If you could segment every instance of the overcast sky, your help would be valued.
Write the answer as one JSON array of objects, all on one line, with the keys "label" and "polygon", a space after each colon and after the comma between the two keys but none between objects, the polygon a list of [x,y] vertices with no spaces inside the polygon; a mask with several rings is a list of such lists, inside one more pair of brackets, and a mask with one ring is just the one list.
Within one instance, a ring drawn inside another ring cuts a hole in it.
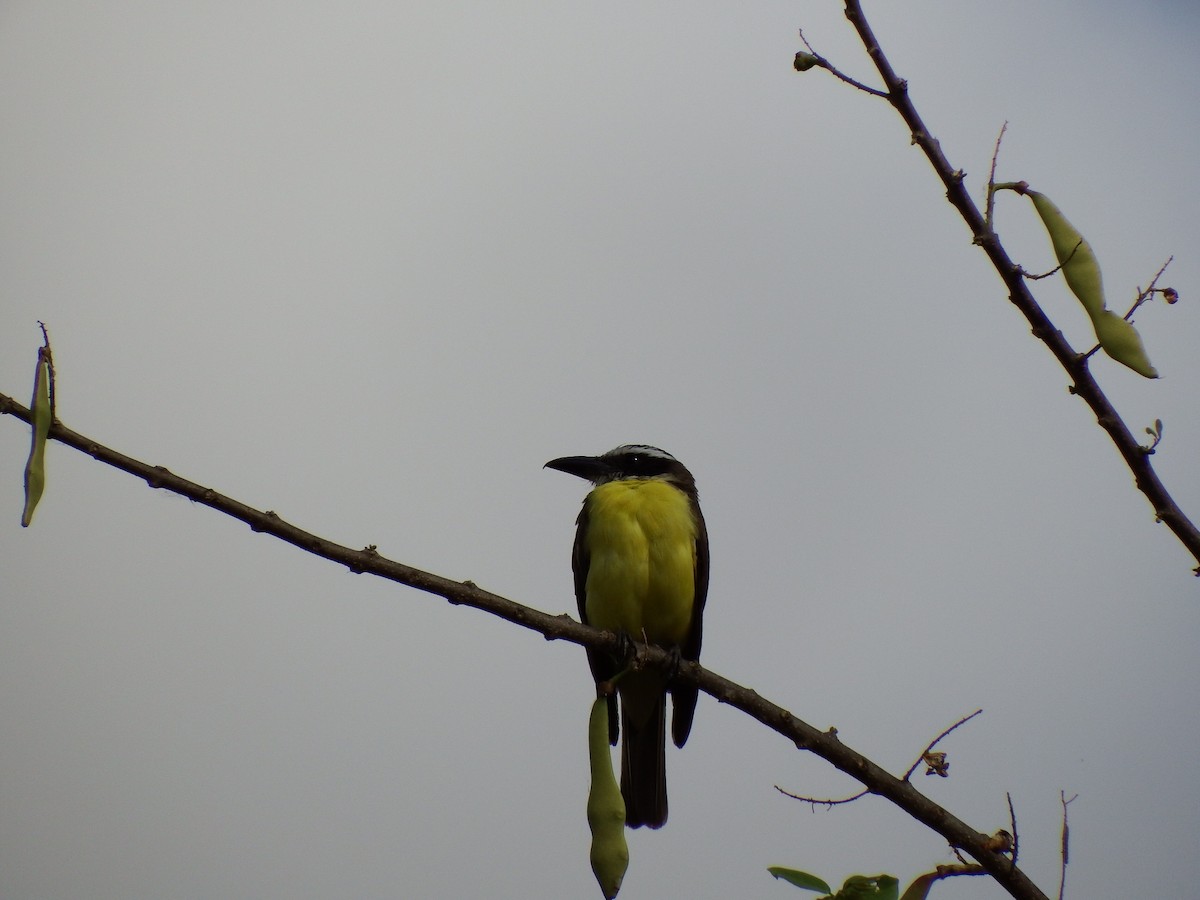
[{"label": "overcast sky", "polygon": [[[1058,890],[1060,790],[1073,795],[1068,897],[1185,896],[1195,887],[1200,591],[1189,556],[1154,516],[1108,439],[1016,311],[892,109],[820,72],[792,72],[798,29],[849,73],[875,81],[837,3],[211,2],[4,0],[0,19],[0,391],[27,401],[42,319],[54,340],[60,417],[70,428],[323,534],[554,612],[574,611],[568,555],[584,483],[541,467],[547,459],[644,441],[671,451],[695,472],[712,540],[712,575],[702,660],[899,773],[941,729],[980,706],[986,712],[947,740],[951,779],[917,777],[920,789],[983,832],[1006,826],[1012,792],[1026,870],[1049,894]],[[27,426],[0,419],[0,895],[6,898],[600,897],[588,867],[586,721],[592,690],[583,652],[412,590],[352,574],[59,446],[48,448],[48,488],[31,529],[18,528]],[[1170,253],[1180,304],[1144,307],[1136,321],[1162,379],[1150,382],[1098,355],[1092,369],[1135,432],[1161,417],[1166,435],[1153,460],[1179,504],[1200,517],[1200,225],[1200,71],[1195,64],[1200,15],[1189,2],[868,2],[869,16],[917,105],[978,198],[1000,124],[1009,122],[998,174],[1045,191],[1088,236],[1104,268],[1110,306],[1123,311]],[[667,752],[671,818],[660,832],[634,832],[623,898],[810,896],[769,878],[768,864],[798,865],[837,883],[855,871],[911,877],[951,858],[942,840],[878,799],[817,813],[773,791],[842,797],[857,785],[743,716],[702,696],[689,746]],[[1028,201],[1009,193],[998,201],[998,232],[1030,272],[1054,265]],[[1086,318],[1061,283],[1046,280],[1034,292],[1077,349],[1092,346]],[[959,897],[1001,897],[995,885],[979,879],[935,889]]]}]

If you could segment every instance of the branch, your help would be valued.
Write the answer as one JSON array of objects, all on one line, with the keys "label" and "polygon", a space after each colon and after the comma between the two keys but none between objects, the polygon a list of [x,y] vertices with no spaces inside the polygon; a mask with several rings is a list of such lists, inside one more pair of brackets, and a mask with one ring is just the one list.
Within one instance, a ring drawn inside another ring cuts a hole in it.
[{"label": "branch", "polygon": [[[943,777],[948,777],[948,766],[945,753],[932,754],[933,747],[959,727],[982,713],[983,709],[979,709],[960,719],[945,730],[929,743],[902,777],[903,781],[908,781],[919,766],[924,762],[928,767],[926,774],[937,774]],[[851,803],[869,794],[870,790],[866,789],[851,796],[840,798],[818,798],[799,795],[775,785],[775,790],[792,799],[808,803],[814,807],[819,806],[829,807]]]},{"label": "branch", "polygon": [[1061,867],[1060,882],[1058,894],[1058,900],[1064,899],[1066,872],[1069,860],[1069,841],[1068,808],[1069,804],[1078,798],[1078,794],[1074,794],[1070,799],[1066,798],[1064,791],[1060,791],[1060,802],[1062,806],[1061,857]]},{"label": "branch", "polygon": [[[588,627],[565,614],[550,615],[481,589],[471,582],[458,582],[380,556],[373,545],[357,550],[332,542],[286,522],[273,511],[261,511],[169,471],[122,454],[55,422],[48,437],[146,481],[150,487],[173,492],[248,524],[252,530],[273,536],[312,554],[346,566],[354,573],[370,574],[442,597],[452,604],[470,606],[539,633],[549,640],[561,640],[617,654],[621,645],[615,634]],[[989,837],[973,829],[916,790],[909,782],[894,776],[839,741],[835,729],[824,733],[753,691],[657,647],[638,644],[635,664],[677,673],[673,677],[741,711],[788,739],[799,749],[808,750],[863,784],[872,793],[885,798],[971,856],[1017,899],[1046,900],[1045,896],[1003,853],[991,848]],[[0,394],[0,412],[30,423],[31,411],[10,397]]]},{"label": "branch", "polygon": [[[884,97],[894,108],[910,129],[912,141],[920,147],[946,188],[948,201],[958,210],[971,232],[974,242],[984,250],[1009,292],[1009,299],[1029,321],[1034,336],[1043,341],[1073,381],[1068,390],[1085,402],[1096,416],[1098,423],[1108,434],[1133,474],[1137,487],[1148,499],[1159,521],[1164,522],[1200,564],[1200,530],[1182,511],[1168,492],[1150,463],[1150,454],[1140,445],[1090,372],[1086,356],[1073,349],[1036,302],[1025,282],[1021,268],[1012,261],[1001,244],[997,235],[964,188],[964,172],[949,163],[936,139],[932,137],[909,97],[907,82],[897,76],[865,18],[860,0],[845,0],[845,15],[857,32],[886,87]],[[1193,571],[1200,577],[1200,565]]]},{"label": "branch", "polygon": [[929,756],[935,746],[955,730],[982,713],[983,709],[978,709],[974,712],[961,718],[942,732],[928,744],[904,775],[904,780],[908,780],[922,763],[926,763],[930,768],[926,775],[935,772],[943,777],[947,777],[948,768],[943,759],[939,766],[932,765]]}]

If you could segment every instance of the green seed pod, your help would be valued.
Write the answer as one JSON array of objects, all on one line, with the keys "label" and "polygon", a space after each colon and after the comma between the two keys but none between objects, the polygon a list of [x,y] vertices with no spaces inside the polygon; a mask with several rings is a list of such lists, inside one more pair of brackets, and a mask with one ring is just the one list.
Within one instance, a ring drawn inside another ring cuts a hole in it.
[{"label": "green seed pod", "polygon": [[1158,378],[1158,373],[1150,362],[1139,334],[1132,324],[1106,308],[1099,265],[1089,244],[1045,195],[1022,186],[1023,190],[1031,199],[1047,230],[1066,281],[1091,318],[1100,345],[1110,357],[1148,378]]},{"label": "green seed pod", "polygon": [[1101,346],[1110,357],[1148,378],[1158,378],[1158,374],[1149,359],[1139,334],[1132,324],[1112,311],[1105,309],[1092,318],[1097,338]]},{"label": "green seed pod", "polygon": [[51,407],[49,383],[50,379],[48,351],[44,347],[40,352],[35,373],[35,381],[31,405],[32,431],[31,447],[24,474],[25,504],[21,521],[22,527],[29,527],[35,509],[43,493],[45,481],[44,456],[47,439],[53,416]]},{"label": "green seed pod", "polygon": [[609,739],[608,700],[602,696],[597,698],[592,707],[589,722],[589,754],[591,783],[587,804],[587,816],[592,836],[590,859],[594,874],[606,900],[613,900],[617,895],[628,866],[629,854],[625,836],[626,807],[613,771]]},{"label": "green seed pod", "polygon": [[1043,222],[1051,240],[1056,256],[1068,285],[1090,316],[1095,317],[1106,306],[1100,269],[1093,251],[1089,244],[1046,196],[1033,190],[1026,190]]}]

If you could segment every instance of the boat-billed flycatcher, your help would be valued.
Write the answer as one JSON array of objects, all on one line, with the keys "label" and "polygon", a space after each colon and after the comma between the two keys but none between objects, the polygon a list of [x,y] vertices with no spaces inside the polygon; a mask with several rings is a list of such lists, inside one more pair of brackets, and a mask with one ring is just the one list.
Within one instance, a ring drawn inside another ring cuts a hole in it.
[{"label": "boat-billed flycatcher", "polygon": [[[644,445],[623,445],[599,456],[560,457],[545,466],[584,478],[594,485],[579,514],[572,563],[578,606],[582,622],[679,653],[681,659],[698,660],[702,636],[702,617],[709,577],[708,539],[693,475],[664,450]],[[689,736],[697,699],[696,687],[672,686],[660,671],[628,671],[617,683],[621,712],[619,727],[616,696],[609,698],[609,738],[614,745],[623,729],[621,785],[628,827],[662,827],[667,817],[665,766],[665,700],[668,689],[672,696],[672,738],[681,748]],[[598,684],[614,677],[625,663],[605,653],[587,650],[592,674]]]}]

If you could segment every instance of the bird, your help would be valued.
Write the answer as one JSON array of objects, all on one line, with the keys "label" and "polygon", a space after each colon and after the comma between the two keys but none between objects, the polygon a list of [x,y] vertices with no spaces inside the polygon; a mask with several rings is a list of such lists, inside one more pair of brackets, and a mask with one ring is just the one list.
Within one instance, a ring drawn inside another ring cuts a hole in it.
[{"label": "bird", "polygon": [[[658,447],[626,443],[598,456],[570,456],[553,459],[544,466],[580,477],[592,483],[577,520],[572,559],[575,593],[582,622],[625,639],[661,646],[682,660],[698,661],[702,642],[702,618],[709,583],[709,542],[694,477],[675,457]],[[672,694],[672,742],[682,748],[690,733],[699,692],[694,686],[671,684],[665,672],[643,669],[624,672],[608,700],[609,740],[614,746],[623,730],[620,789],[625,802],[627,827],[660,828],[668,818],[665,757],[666,694]],[[627,663],[604,651],[587,648],[590,670],[598,686],[618,675]]]}]

